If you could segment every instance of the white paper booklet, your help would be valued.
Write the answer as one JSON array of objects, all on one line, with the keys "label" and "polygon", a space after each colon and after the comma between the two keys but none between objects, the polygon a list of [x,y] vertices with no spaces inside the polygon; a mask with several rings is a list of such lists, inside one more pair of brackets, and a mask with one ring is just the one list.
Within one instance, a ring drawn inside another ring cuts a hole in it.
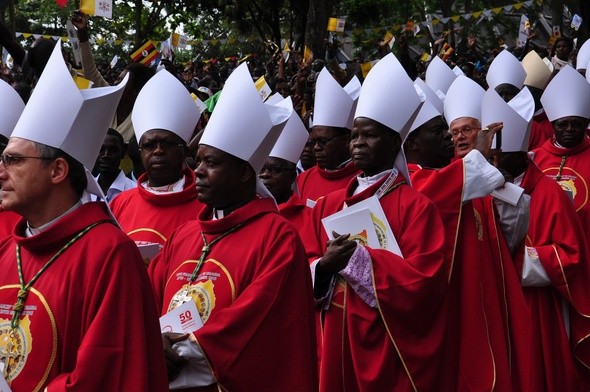
[{"label": "white paper booklet", "polygon": [[376,195],[344,209],[334,214],[322,219],[322,223],[329,238],[333,239],[332,230],[339,234],[351,234],[351,238],[363,244],[376,249],[384,249],[403,257],[401,250],[388,222],[384,212]]},{"label": "white paper booklet", "polygon": [[491,195],[495,198],[512,205],[512,206],[516,206],[520,198],[524,191],[524,189],[510,182],[506,182],[503,188],[498,188],[493,191]]},{"label": "white paper booklet", "polygon": [[2,375],[1,377],[0,375],[0,392],[11,392],[11,390],[7,382]]}]

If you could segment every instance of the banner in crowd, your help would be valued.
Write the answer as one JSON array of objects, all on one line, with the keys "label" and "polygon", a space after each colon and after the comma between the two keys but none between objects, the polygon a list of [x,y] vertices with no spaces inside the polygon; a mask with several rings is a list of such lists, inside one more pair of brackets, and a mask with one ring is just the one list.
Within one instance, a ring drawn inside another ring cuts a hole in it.
[{"label": "banner in crowd", "polygon": [[100,16],[105,18],[112,19],[113,0],[80,0],[80,10],[87,15],[91,15]]}]

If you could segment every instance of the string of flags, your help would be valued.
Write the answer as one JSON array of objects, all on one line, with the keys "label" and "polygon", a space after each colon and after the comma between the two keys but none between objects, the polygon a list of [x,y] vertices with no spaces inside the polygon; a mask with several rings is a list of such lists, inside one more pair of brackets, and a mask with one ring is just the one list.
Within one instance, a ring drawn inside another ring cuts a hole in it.
[{"label": "string of flags", "polygon": [[[359,34],[364,33],[368,34],[381,32],[385,30],[390,30],[397,31],[403,28],[407,30],[416,32],[420,30],[420,26],[430,28],[439,24],[445,24],[450,21],[456,23],[462,20],[467,20],[474,18],[478,19],[482,17],[490,18],[501,13],[521,10],[524,7],[528,8],[532,7],[533,3],[541,4],[543,0],[530,0],[526,1],[479,11],[451,16],[443,18],[432,18],[428,17],[426,21],[409,21],[404,24],[389,26],[384,26],[364,29],[360,28],[348,30],[345,29],[345,19],[337,18],[329,18],[328,31],[339,33],[346,32],[346,33]],[[176,47],[186,47],[186,45],[195,45],[199,44],[216,46],[220,45],[241,43],[248,42],[262,42],[263,38],[255,36],[244,36],[221,38],[199,39],[190,39],[187,37],[173,32],[180,42]],[[112,18],[112,0],[82,0],[81,4],[93,10],[90,14],[100,15],[100,13],[110,13]],[[93,41],[98,44],[133,45],[133,41],[129,40],[105,38],[97,38]],[[34,37],[35,39],[41,37],[50,38],[56,40],[60,39],[66,43],[68,39],[67,36],[57,36],[19,32],[15,36],[25,38]],[[156,45],[160,45],[161,41],[151,40]]]}]

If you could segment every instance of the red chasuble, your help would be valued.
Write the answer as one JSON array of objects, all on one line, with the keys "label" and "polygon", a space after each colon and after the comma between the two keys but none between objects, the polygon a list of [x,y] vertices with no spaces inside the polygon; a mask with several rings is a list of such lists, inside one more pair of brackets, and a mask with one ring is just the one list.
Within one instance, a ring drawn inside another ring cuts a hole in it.
[{"label": "red chasuble", "polygon": [[19,220],[20,220],[21,216],[11,211],[5,211],[0,209],[0,239],[4,238],[8,236],[12,233],[14,227]]},{"label": "red chasuble", "polygon": [[[14,392],[51,391],[167,391],[167,379],[156,308],[146,270],[135,245],[111,220],[103,203],[87,203],[70,213],[41,233],[29,238],[22,237],[27,223],[20,221],[12,236],[0,241],[0,358],[9,362],[8,380]],[[10,340],[12,311],[20,287],[15,252],[16,245],[20,244],[24,279],[27,284],[47,261],[78,233],[97,221],[101,223],[91,229],[60,256],[34,283],[27,297],[16,335]]]},{"label": "red chasuble", "polygon": [[541,114],[534,116],[531,125],[531,130],[528,148],[529,151],[539,148],[548,140],[552,139],[554,135],[553,127],[546,115],[544,111]]},{"label": "red chasuble", "polygon": [[295,228],[278,215],[273,199],[255,199],[224,218],[211,221],[212,211],[208,206],[202,210],[197,220],[185,224],[176,231],[149,267],[149,272],[162,315],[176,306],[172,298],[185,288],[198,262],[203,244],[201,232],[205,235],[208,243],[238,225],[243,225],[213,245],[193,285],[188,287],[188,294],[197,304],[204,326],[194,333],[199,345],[203,350],[220,389],[224,390],[279,391],[312,391],[317,389],[317,368],[312,290],[310,273],[303,246]]},{"label": "red chasuble", "polygon": [[292,224],[297,230],[302,237],[307,225],[308,220],[311,215],[312,209],[308,207],[303,199],[301,199],[294,191],[287,202],[278,205],[280,215]]},{"label": "red chasuble", "polygon": [[590,228],[589,184],[590,180],[590,139],[586,137],[578,146],[571,148],[559,148],[554,144],[555,139],[549,140],[543,144],[541,148],[534,151],[534,161],[544,174],[557,181],[562,188],[573,202],[575,208],[584,228]]},{"label": "red chasuble", "polygon": [[362,172],[351,161],[342,168],[337,170],[328,170],[322,169],[317,165],[301,173],[297,178],[297,183],[301,198],[305,201],[309,200],[316,201],[320,198],[332,192],[345,188],[351,180]]},{"label": "red chasuble", "polygon": [[529,371],[530,343],[527,332],[529,323],[526,306],[512,260],[502,236],[498,236],[490,198],[461,203],[464,186],[464,161],[458,158],[445,168],[437,170],[423,169],[413,164],[409,165],[413,187],[431,199],[437,206],[444,223],[445,233],[445,257],[452,266],[445,306],[449,313],[449,325],[445,353],[444,373],[449,375],[437,390],[451,391],[495,390],[502,391],[526,391]]},{"label": "red chasuble", "polygon": [[[526,245],[535,248],[538,260],[542,265],[551,281],[551,286],[535,287],[523,287],[532,320],[531,334],[535,342],[533,356],[536,376],[531,386],[531,391],[588,391],[590,386],[584,378],[590,374],[590,303],[590,269],[587,244],[583,229],[576,218],[576,214],[567,196],[554,181],[547,177],[531,162],[528,167],[521,185],[531,197],[530,220]],[[518,270],[522,270],[524,244],[515,258]],[[569,318],[571,333],[569,339],[563,319]]]},{"label": "red chasuble", "polygon": [[195,219],[203,205],[197,198],[194,172],[186,168],[184,172],[186,182],[182,191],[177,193],[157,194],[151,193],[141,186],[141,183],[147,181],[147,174],[143,174],[138,180],[138,184],[136,188],[125,191],[120,194],[111,202],[110,207],[121,227],[134,241],[142,241],[156,243],[163,245],[175,229],[187,221]]},{"label": "red chasuble", "polygon": [[[406,391],[410,390],[439,391],[445,330],[447,323],[446,315],[441,309],[448,278],[448,267],[444,259],[444,236],[443,225],[435,206],[426,198],[401,181],[399,175],[392,188],[379,200],[404,257],[399,256],[386,250],[366,248],[370,255],[377,308],[372,308],[360,298],[344,279],[339,277],[328,309],[321,309],[323,327],[320,376],[320,391]],[[357,195],[351,196],[358,183],[355,178],[347,188],[320,199],[313,211],[312,224],[317,239],[309,248],[311,260],[322,256],[326,249],[327,237],[319,219],[340,211],[345,203],[350,206],[373,195],[386,179],[383,179]]]}]

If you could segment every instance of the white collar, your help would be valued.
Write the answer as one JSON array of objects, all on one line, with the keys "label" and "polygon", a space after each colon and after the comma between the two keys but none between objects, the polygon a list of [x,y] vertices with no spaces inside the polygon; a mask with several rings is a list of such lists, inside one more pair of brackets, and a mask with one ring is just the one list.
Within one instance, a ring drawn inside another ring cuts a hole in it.
[{"label": "white collar", "polygon": [[38,234],[47,229],[63,217],[74,211],[82,205],[82,201],[78,200],[73,206],[61,215],[37,228],[32,228],[27,221],[27,227],[25,231],[25,237],[30,237]]},{"label": "white collar", "polygon": [[184,174],[181,179],[174,183],[158,187],[154,187],[148,186],[148,181],[141,183],[141,186],[149,192],[157,195],[159,194],[163,194],[178,193],[184,190],[185,180]]},{"label": "white collar", "polygon": [[386,170],[373,176],[366,177],[361,174],[357,178],[358,185],[353,194],[355,195],[360,193],[379,181],[393,172],[396,177],[398,173],[398,169],[394,167],[394,168]]}]

